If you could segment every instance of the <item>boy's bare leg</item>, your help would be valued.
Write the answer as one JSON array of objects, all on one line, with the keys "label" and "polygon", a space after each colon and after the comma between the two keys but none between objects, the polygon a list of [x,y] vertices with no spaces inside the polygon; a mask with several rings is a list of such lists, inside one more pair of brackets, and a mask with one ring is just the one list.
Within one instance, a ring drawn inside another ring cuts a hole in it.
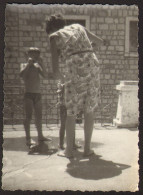
[{"label": "boy's bare leg", "polygon": [[94,151],[90,150],[91,139],[93,130],[94,120],[93,112],[89,112],[91,113],[85,113],[84,129],[85,142],[84,147],[84,154],[85,156],[88,155],[92,154],[93,152]]},{"label": "boy's bare leg", "polygon": [[26,143],[29,147],[31,145],[31,141],[30,130],[30,125],[32,117],[33,105],[33,103],[31,99],[27,98],[25,98],[24,106],[26,117],[26,118],[24,122],[24,127],[26,135]]},{"label": "boy's bare leg", "polygon": [[35,115],[35,122],[37,130],[38,136],[38,140],[39,140],[43,138],[42,127],[42,106],[41,97],[40,99],[36,101],[34,105]]}]

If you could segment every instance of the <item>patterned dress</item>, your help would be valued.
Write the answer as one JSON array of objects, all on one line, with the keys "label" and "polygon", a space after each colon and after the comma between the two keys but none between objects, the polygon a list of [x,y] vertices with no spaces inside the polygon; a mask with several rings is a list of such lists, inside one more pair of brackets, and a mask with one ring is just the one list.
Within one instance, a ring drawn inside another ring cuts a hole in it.
[{"label": "patterned dress", "polygon": [[59,51],[60,51],[60,56],[65,65],[64,76],[65,74],[65,103],[67,110],[67,115],[76,115],[79,111],[89,112],[94,111],[97,107],[99,102],[100,96],[99,98],[100,79],[99,74],[100,76],[99,62],[96,56],[93,52],[90,40],[89,39],[83,26],[76,24],[72,24],[61,29],[50,35],[50,38],[54,38]]}]

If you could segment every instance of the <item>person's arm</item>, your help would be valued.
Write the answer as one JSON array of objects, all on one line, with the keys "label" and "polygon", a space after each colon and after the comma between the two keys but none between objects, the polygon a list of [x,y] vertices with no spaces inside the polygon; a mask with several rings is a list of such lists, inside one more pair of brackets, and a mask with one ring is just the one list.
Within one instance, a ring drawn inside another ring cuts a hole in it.
[{"label": "person's arm", "polygon": [[92,43],[97,45],[98,46],[104,45],[105,41],[94,34],[85,28],[85,30],[87,34],[88,37]]},{"label": "person's arm", "polygon": [[52,70],[55,78],[58,79],[63,79],[63,78],[59,70],[59,51],[58,51],[54,37],[53,37],[51,38],[50,39],[50,46],[52,61]]},{"label": "person's arm", "polygon": [[27,74],[29,70],[29,68],[33,65],[33,61],[30,57],[28,60],[28,63],[24,63],[20,65],[20,77],[25,77]]},{"label": "person's arm", "polygon": [[37,65],[37,68],[39,68],[39,72],[45,79],[48,75],[48,74],[45,67],[43,63],[43,61],[41,57],[39,57]]},{"label": "person's arm", "polygon": [[43,61],[41,57],[39,57],[38,61],[33,64],[38,70],[40,75],[42,75],[42,77],[46,79],[46,78],[49,79],[53,79],[53,74],[52,73],[48,73],[46,70],[45,65],[44,66]]},{"label": "person's arm", "polygon": [[50,38],[50,47],[52,59],[52,67],[53,73],[55,73],[59,72],[59,59],[58,52],[55,40],[54,38]]}]

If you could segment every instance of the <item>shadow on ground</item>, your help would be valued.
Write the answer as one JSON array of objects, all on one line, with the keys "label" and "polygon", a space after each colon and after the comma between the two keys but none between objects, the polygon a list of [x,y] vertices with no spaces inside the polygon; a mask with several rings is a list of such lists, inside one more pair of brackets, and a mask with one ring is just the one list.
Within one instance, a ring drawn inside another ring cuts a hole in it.
[{"label": "shadow on ground", "polygon": [[139,131],[137,127],[135,128],[131,127],[133,128],[127,128],[128,130],[133,131]]},{"label": "shadow on ground", "polygon": [[[95,154],[87,158],[83,158],[82,153],[83,155],[83,153],[77,150],[76,152],[75,150],[75,158],[74,160],[70,160],[70,162],[67,166],[67,170],[66,168],[67,173],[73,177],[77,178],[81,178],[87,180],[96,180],[110,178],[120,175],[124,169],[126,169],[130,167],[129,165],[122,164],[111,162],[113,161],[108,161],[100,158],[101,156]],[[50,137],[52,138],[52,142],[46,142],[36,146],[31,149],[29,154],[34,155],[51,155],[57,152],[59,138],[57,137]],[[16,138],[6,138],[5,137],[3,146],[4,150],[9,151],[25,151],[29,152],[29,149],[26,147],[25,142],[25,137],[18,137]],[[103,145],[102,143],[92,142],[90,147],[95,148],[100,147]],[[81,139],[77,139],[78,143],[83,146],[83,142],[84,143]],[[33,137],[32,137],[35,141],[37,140],[37,136]]]},{"label": "shadow on ground", "polygon": [[76,156],[77,158],[73,160],[70,160],[70,162],[67,166],[67,170],[66,170],[72,177],[85,179],[89,180],[98,180],[100,179],[111,178],[119,175],[123,172],[121,171],[130,167],[129,165],[128,165],[116,163],[102,159],[100,159],[101,156],[95,154],[91,156],[88,158],[83,158],[81,155],[79,151],[78,150]]},{"label": "shadow on ground", "polygon": [[55,148],[49,147],[48,144],[47,144],[43,142],[42,142],[39,144],[35,145],[29,149],[29,150],[28,154],[31,155],[51,155],[57,152],[57,149]]},{"label": "shadow on ground", "polygon": [[[25,144],[25,137],[18,137],[16,138],[4,138],[4,140],[3,149],[7,151],[29,151],[28,147]],[[43,154],[45,153],[46,155],[46,148],[47,150],[51,149],[55,149],[54,150],[58,148],[59,137],[58,139],[58,137],[54,137],[50,136],[50,138],[53,140],[50,142],[45,142],[42,146],[41,144],[40,148],[35,148],[35,152],[37,150],[42,152],[39,153]],[[100,146],[103,145],[102,143],[92,142],[91,145],[92,148],[95,148]],[[80,139],[76,139],[76,141],[77,141],[79,145],[83,146],[84,143],[85,142]],[[31,138],[36,142],[37,142],[37,137],[36,136],[34,137]],[[41,148],[43,148],[44,152],[43,153]]]}]

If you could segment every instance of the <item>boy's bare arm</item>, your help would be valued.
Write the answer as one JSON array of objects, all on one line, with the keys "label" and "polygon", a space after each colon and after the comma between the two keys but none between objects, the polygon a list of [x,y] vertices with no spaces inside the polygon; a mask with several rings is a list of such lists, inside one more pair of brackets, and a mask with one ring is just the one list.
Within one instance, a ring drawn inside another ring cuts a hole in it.
[{"label": "boy's bare arm", "polygon": [[33,64],[32,59],[29,58],[28,63],[24,63],[20,65],[20,76],[22,77],[26,76],[29,70],[29,69],[32,65]]}]

